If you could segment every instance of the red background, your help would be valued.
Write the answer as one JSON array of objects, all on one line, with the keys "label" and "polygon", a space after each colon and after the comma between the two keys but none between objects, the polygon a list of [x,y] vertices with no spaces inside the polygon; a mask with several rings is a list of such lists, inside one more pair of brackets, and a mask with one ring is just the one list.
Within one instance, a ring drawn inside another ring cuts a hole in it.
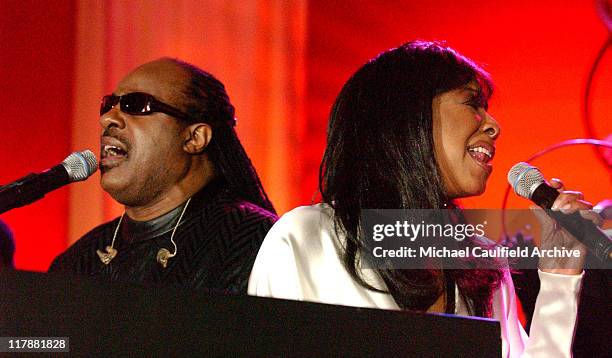
[{"label": "red background", "polygon": [[[465,207],[495,208],[500,206],[508,168],[551,144],[571,138],[586,137],[581,120],[581,99],[589,67],[608,34],[591,1],[560,2],[556,1],[517,2],[465,1],[338,1],[310,0],[307,7],[306,52],[303,64],[306,77],[305,118],[306,140],[299,157],[299,185],[287,194],[296,206],[310,203],[316,188],[318,167],[325,144],[325,132],[329,108],[344,82],[359,66],[379,52],[415,38],[443,40],[483,65],[492,75],[497,87],[491,106],[491,112],[502,125],[502,135],[498,143],[495,169],[485,195],[464,200]],[[0,143],[0,183],[8,183],[30,172],[44,169],[61,161],[70,152],[74,78],[76,1],[17,1],[1,0],[0,25],[0,121],[2,132]],[[17,242],[16,265],[21,269],[45,270],[52,259],[67,246],[68,188],[48,194],[45,199],[27,207],[14,210],[1,216],[13,229]],[[610,170],[596,160],[592,148],[573,147],[556,151],[535,162],[546,175],[563,178],[567,187],[581,189],[593,203],[612,196]],[[593,89],[593,114],[596,135],[601,139],[612,132],[609,114],[612,103],[612,51],[608,51],[597,74]],[[526,202],[511,197],[510,207],[524,207]]]}]

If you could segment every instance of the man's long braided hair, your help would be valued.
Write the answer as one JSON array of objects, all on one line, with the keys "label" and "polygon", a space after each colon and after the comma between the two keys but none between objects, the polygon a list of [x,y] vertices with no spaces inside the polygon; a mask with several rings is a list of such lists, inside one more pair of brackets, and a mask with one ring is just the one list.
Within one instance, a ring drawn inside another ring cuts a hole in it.
[{"label": "man's long braided hair", "polygon": [[226,181],[232,193],[239,197],[271,212],[276,212],[262,185],[258,175],[240,141],[234,128],[235,124],[235,111],[223,84],[211,74],[193,65],[177,59],[169,59],[188,72],[190,80],[185,91],[186,103],[186,113],[194,124],[197,120],[208,124],[214,129],[211,141],[205,150],[213,164],[216,175]]}]

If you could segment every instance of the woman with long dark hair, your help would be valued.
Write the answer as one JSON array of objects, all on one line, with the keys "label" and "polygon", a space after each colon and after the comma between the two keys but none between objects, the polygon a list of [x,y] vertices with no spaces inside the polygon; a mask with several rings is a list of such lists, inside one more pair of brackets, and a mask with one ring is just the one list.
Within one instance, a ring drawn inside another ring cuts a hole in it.
[{"label": "woman with long dark hair", "polygon": [[[456,209],[453,199],[482,194],[492,169],[491,161],[495,154],[495,142],[500,134],[500,126],[487,112],[493,85],[487,73],[472,61],[442,44],[423,41],[413,41],[383,53],[364,65],[348,80],[335,102],[329,121],[327,145],[320,171],[321,204],[297,208],[283,216],[269,232],[259,252],[249,283],[249,294],[345,305],[391,309],[405,309],[422,312],[440,312],[496,318],[501,322],[504,356],[515,356],[524,352],[544,352],[552,356],[569,355],[582,270],[572,270],[569,275],[541,272],[540,306],[558,305],[554,322],[546,322],[544,310],[534,320],[532,338],[529,342],[517,318],[514,290],[506,269],[477,268],[466,261],[451,269],[436,264],[421,269],[361,268],[360,262],[366,253],[367,245],[362,226],[363,209]],[[579,192],[562,192],[555,205],[569,210],[590,209],[590,204],[582,201]],[[467,245],[477,245],[474,240]]]}]

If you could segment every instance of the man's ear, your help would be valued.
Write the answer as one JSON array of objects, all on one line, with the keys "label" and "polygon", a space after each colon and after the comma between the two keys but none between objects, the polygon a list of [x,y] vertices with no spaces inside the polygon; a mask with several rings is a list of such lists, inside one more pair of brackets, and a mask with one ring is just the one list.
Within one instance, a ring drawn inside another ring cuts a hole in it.
[{"label": "man's ear", "polygon": [[183,149],[187,152],[191,154],[197,154],[202,153],[207,146],[210,142],[212,138],[212,128],[208,124],[202,123],[196,123],[186,127],[184,131],[184,140]]}]

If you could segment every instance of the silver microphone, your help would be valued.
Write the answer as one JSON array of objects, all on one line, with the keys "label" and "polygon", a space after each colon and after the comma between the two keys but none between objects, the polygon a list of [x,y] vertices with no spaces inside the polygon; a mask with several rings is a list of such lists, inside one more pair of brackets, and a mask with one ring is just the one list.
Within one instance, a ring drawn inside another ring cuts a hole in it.
[{"label": "silver microphone", "polygon": [[0,214],[9,210],[29,204],[42,198],[45,194],[72,182],[85,180],[97,170],[98,164],[93,152],[89,150],[79,152],[75,152],[71,154],[61,163],[51,168],[40,173],[32,173],[7,185],[0,187]]}]

